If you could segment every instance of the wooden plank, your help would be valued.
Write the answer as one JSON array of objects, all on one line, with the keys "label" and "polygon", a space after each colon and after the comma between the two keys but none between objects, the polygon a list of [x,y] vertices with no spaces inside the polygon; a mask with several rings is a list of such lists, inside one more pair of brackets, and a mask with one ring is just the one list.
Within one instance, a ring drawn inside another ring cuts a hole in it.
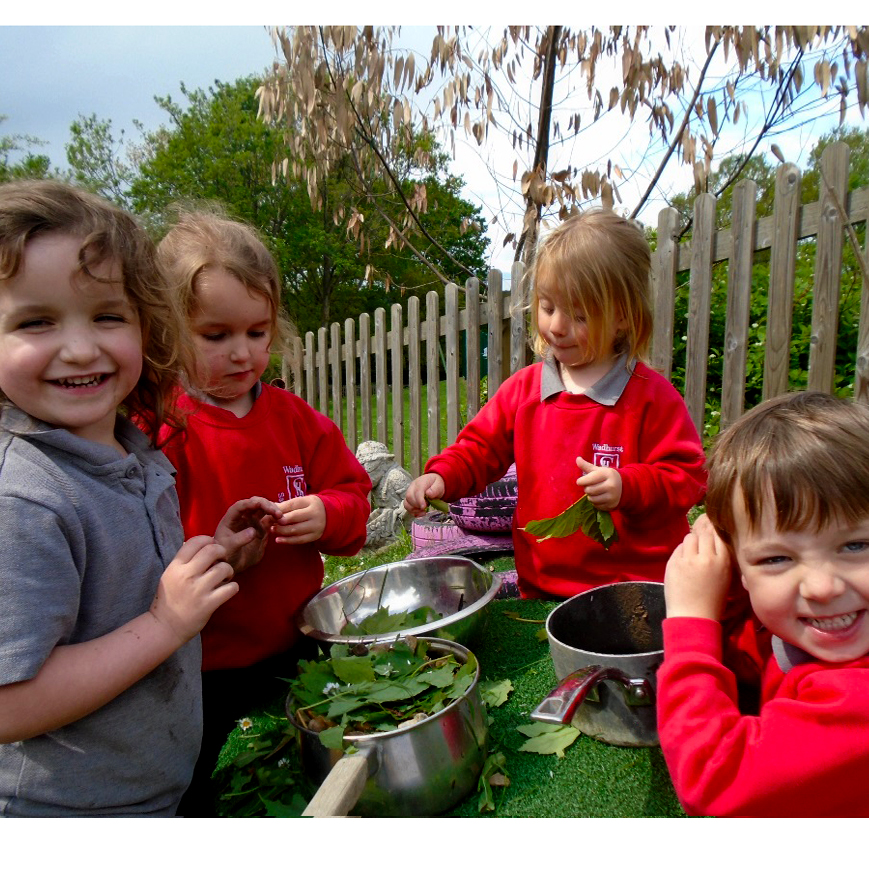
[{"label": "wooden plank", "polygon": [[660,372],[665,378],[670,379],[672,371],[676,273],[678,246],[676,240],[679,212],[673,208],[665,208],[658,214],[657,235],[657,246],[652,262],[653,315],[654,319],[652,346],[650,355],[651,367]]},{"label": "wooden plank", "polygon": [[458,316],[459,311],[458,288],[455,283],[448,283],[445,288],[445,355],[447,422],[447,444],[452,444],[456,439],[459,429],[459,345]]},{"label": "wooden plank", "polygon": [[344,406],[343,397],[342,356],[342,341],[340,324],[333,322],[330,327],[330,364],[331,370],[332,418],[339,429],[344,430],[343,422]]},{"label": "wooden plank", "polygon": [[790,363],[790,345],[792,333],[794,286],[801,190],[801,173],[797,166],[792,164],[783,164],[778,167],[776,176],[771,251],[763,389],[762,395],[764,400],[787,392]]},{"label": "wooden plank", "polygon": [[315,337],[313,332],[310,331],[306,333],[306,355],[305,359],[306,393],[305,398],[311,407],[317,408],[316,382],[315,377],[316,363],[314,346]]},{"label": "wooden plank", "polygon": [[744,410],[747,352],[751,299],[757,183],[750,179],[744,179],[736,184],[733,192],[732,219],[735,241],[733,256],[729,264],[722,393],[721,400],[721,430],[725,428],[741,416]]},{"label": "wooden plank", "polygon": [[389,448],[388,420],[387,411],[387,375],[386,311],[382,308],[375,309],[374,324],[375,389],[376,421],[377,440]]},{"label": "wooden plank", "polygon": [[709,327],[711,304],[712,248],[715,231],[715,198],[712,194],[702,193],[695,198],[692,246],[692,259],[689,286],[688,336],[686,355],[685,400],[691,417],[702,437],[705,416],[706,384],[709,349]]},{"label": "wooden plank", "polygon": [[353,756],[345,755],[332,768],[312,799],[302,813],[302,817],[345,817],[358,800],[367,782],[368,776],[368,760],[365,753]]},{"label": "wooden plank", "polygon": [[821,156],[820,165],[821,177],[820,190],[821,218],[818,233],[813,292],[812,325],[809,355],[808,389],[833,392],[843,250],[843,223],[836,200],[843,209],[847,193],[850,149],[845,142],[836,142],[826,148]]},{"label": "wooden plank", "polygon": [[319,327],[317,335],[318,346],[317,355],[318,389],[319,403],[319,410],[323,415],[328,416],[329,412],[328,407],[329,401],[328,378],[328,350],[327,329],[324,327]]},{"label": "wooden plank", "polygon": [[409,407],[410,444],[409,471],[414,478],[422,474],[422,425],[421,402],[421,365],[420,352],[421,344],[420,321],[420,304],[418,296],[411,296],[408,300],[408,319],[407,330],[408,352]]},{"label": "wooden plank", "polygon": [[439,351],[440,320],[439,313],[439,294],[433,290],[426,294],[426,319],[424,327],[426,347],[427,407],[427,442],[429,459],[440,452],[439,382],[440,378]]},{"label": "wooden plank", "polygon": [[467,417],[469,421],[479,412],[480,406],[480,307],[479,281],[475,278],[471,278],[467,281],[465,293],[465,319],[466,373]]},{"label": "wooden plank", "polygon": [[487,332],[487,394],[490,399],[500,386],[502,381],[503,349],[503,333],[502,328],[503,310],[502,276],[500,271],[491,270],[489,274],[487,300],[488,327]]},{"label": "wooden plank", "polygon": [[299,397],[303,397],[303,381],[302,368],[304,353],[301,339],[298,335],[292,337],[291,344],[292,350],[290,366],[292,385],[292,389],[295,395]]},{"label": "wooden plank", "polygon": [[404,371],[403,348],[403,312],[401,304],[395,303],[391,307],[391,327],[389,339],[391,362],[392,437],[392,452],[397,463],[403,467],[404,463]]},{"label": "wooden plank", "polygon": [[[817,235],[822,218],[821,202],[815,202],[803,206],[799,214],[797,226],[797,239],[811,238]],[[859,222],[867,219],[869,215],[869,188],[859,188],[850,192],[846,209],[850,222]],[[723,229],[715,234],[713,246],[713,262],[725,261],[731,257],[733,240],[730,229]],[[769,248],[774,229],[775,214],[758,221],[755,236],[756,251]],[[690,267],[691,257],[691,241],[678,245],[676,271],[685,271]]]},{"label": "wooden plank", "polygon": [[529,363],[529,351],[527,322],[526,287],[524,278],[525,272],[525,265],[520,262],[514,262],[511,268],[510,309],[510,374],[515,373]]},{"label": "wooden plank", "polygon": [[372,407],[371,346],[370,315],[366,312],[359,316],[359,342],[360,376],[361,428],[361,441],[367,441],[372,439]]},{"label": "wooden plank", "polygon": [[344,325],[345,343],[345,372],[347,415],[347,423],[344,432],[348,446],[354,454],[358,445],[357,434],[357,411],[356,356],[355,321],[351,318],[347,318]]},{"label": "wooden plank", "polygon": [[[857,353],[855,361],[855,372],[854,395],[855,400],[861,403],[869,404],[869,279],[864,268],[862,275],[862,287],[858,337]],[[869,221],[866,223],[863,256],[864,267],[869,266]]]}]

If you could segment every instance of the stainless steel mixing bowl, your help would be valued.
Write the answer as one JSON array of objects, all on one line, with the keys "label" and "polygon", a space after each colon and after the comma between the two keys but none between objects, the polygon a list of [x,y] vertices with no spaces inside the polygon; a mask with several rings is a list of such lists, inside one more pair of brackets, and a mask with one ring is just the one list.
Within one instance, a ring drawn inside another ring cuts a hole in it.
[{"label": "stainless steel mixing bowl", "polygon": [[[297,621],[301,633],[321,643],[338,643],[349,644],[374,641],[390,641],[400,636],[426,636],[455,641],[464,645],[478,636],[486,615],[486,606],[500,590],[501,578],[472,560],[457,556],[443,556],[409,560],[380,565],[327,586],[318,593],[299,614]],[[359,636],[342,635],[341,630],[350,622],[357,624],[383,607],[393,614],[413,611],[426,605],[444,617],[426,624],[390,633]]]}]

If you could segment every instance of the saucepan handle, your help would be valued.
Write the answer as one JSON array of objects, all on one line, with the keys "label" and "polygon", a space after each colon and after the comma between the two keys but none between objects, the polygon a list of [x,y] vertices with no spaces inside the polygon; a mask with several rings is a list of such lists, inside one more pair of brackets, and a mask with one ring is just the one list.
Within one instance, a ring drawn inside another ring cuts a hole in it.
[{"label": "saucepan handle", "polygon": [[647,679],[631,678],[617,668],[598,665],[590,665],[574,672],[565,678],[536,708],[529,716],[534,720],[546,723],[567,724],[571,721],[577,708],[586,698],[591,690],[604,680],[613,681],[620,685],[624,691],[626,704],[630,706],[640,706],[651,705],[654,701],[653,690]]},{"label": "saucepan handle", "polygon": [[378,753],[373,746],[367,746],[354,755],[343,755],[333,767],[302,814],[303,817],[327,817],[346,816],[355,805],[365,787],[366,783],[377,767]]}]

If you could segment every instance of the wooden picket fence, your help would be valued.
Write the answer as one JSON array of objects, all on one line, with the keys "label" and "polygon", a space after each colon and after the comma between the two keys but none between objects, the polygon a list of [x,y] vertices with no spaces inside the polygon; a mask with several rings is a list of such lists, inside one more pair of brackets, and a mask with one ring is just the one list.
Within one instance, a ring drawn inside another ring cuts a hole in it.
[{"label": "wooden picket fence", "polygon": [[[821,158],[823,184],[818,202],[800,206],[801,170],[791,163],[778,166],[773,216],[756,220],[756,183],[745,179],[734,187],[731,227],[715,231],[716,198],[707,193],[695,200],[691,241],[677,242],[678,212],[670,207],[659,212],[652,280],[655,320],[651,361],[668,378],[672,372],[677,273],[690,271],[684,397],[698,431],[703,431],[706,403],[713,264],[728,260],[726,323],[723,383],[720,395],[722,428],[744,412],[753,262],[756,252],[770,250],[766,343],[764,355],[763,398],[787,392],[797,245],[804,238],[816,238],[808,388],[832,392],[835,365],[843,248],[850,243],[845,232],[869,218],[869,187],[848,192],[850,148],[842,142],[828,146]],[[442,297],[434,290],[426,295],[424,318],[419,298],[409,297],[405,309],[397,303],[374,312],[373,337],[369,313],[297,338],[283,368],[288,387],[337,423],[353,451],[361,440],[380,440],[415,477],[428,457],[454,441],[466,419],[460,418],[460,380],[465,379],[468,420],[479,411],[481,376],[486,376],[490,396],[507,376],[532,361],[528,345],[527,288],[522,264],[513,265],[509,291],[504,291],[502,273],[490,271],[485,296],[474,278],[463,289],[449,283]],[[857,347],[854,360],[854,392],[856,399],[869,402],[869,284],[864,271]],[[486,371],[481,362],[481,333],[486,332]],[[446,443],[441,443],[440,420],[446,414]],[[441,408],[440,383],[446,381],[446,406]],[[404,414],[403,388],[409,392],[409,415]],[[865,269],[869,233],[861,255]],[[424,454],[422,419],[428,428]],[[409,449],[405,455],[405,428],[409,429]]]}]

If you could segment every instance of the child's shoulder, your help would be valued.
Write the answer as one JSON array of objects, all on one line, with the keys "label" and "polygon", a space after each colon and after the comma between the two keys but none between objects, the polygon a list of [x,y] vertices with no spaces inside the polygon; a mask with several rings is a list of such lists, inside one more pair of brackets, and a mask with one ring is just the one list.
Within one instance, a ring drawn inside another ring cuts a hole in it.
[{"label": "child's shoulder", "polygon": [[637,359],[629,382],[636,388],[645,393],[660,396],[665,396],[683,401],[682,397],[672,382],[656,369]]}]

